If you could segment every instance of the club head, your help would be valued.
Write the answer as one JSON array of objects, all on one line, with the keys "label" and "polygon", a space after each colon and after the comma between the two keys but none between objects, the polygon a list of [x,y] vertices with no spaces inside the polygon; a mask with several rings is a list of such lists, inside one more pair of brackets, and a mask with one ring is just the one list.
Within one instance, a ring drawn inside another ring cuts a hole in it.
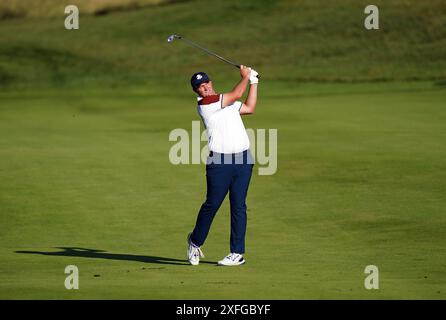
[{"label": "club head", "polygon": [[170,43],[171,42],[176,38],[181,38],[181,37],[175,34],[170,35],[167,39],[167,41]]}]

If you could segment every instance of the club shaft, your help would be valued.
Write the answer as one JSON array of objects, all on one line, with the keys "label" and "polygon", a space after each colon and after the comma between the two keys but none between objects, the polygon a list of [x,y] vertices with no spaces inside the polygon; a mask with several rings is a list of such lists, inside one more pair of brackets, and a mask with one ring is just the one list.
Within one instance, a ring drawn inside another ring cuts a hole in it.
[{"label": "club shaft", "polygon": [[237,68],[240,68],[240,65],[233,62],[213,52],[212,52],[205,48],[201,46],[196,43],[185,38],[180,36],[178,36],[178,39],[180,39],[184,41],[190,45],[200,49],[213,56],[233,66]]}]

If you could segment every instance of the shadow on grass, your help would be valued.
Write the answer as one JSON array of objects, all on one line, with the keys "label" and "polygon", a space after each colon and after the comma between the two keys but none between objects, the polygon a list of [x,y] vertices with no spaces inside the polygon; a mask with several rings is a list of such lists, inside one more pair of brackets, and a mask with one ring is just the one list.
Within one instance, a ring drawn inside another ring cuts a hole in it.
[{"label": "shadow on grass", "polygon": [[[127,254],[121,254],[109,253],[103,250],[91,249],[75,247],[56,247],[57,249],[61,249],[64,251],[53,252],[31,251],[15,251],[15,253],[28,254],[37,254],[51,256],[67,256],[71,257],[94,258],[103,259],[118,260],[135,261],[145,263],[163,264],[180,265],[190,265],[188,260],[184,260],[164,257],[152,256],[135,255]],[[214,262],[204,261],[200,261],[200,263],[209,264],[217,264]]]}]

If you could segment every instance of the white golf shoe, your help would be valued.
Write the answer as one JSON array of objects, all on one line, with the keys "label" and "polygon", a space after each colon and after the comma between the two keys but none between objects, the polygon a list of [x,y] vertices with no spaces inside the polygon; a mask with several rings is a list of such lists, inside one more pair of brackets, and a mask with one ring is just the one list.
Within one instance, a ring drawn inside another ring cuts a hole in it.
[{"label": "white golf shoe", "polygon": [[187,243],[188,243],[187,256],[189,261],[191,265],[198,265],[200,260],[200,257],[204,259],[204,255],[201,250],[200,247],[195,246],[190,240],[191,232],[188,236]]},{"label": "white golf shoe", "polygon": [[231,253],[222,260],[218,261],[218,265],[223,266],[237,266],[245,263],[245,260],[242,254],[235,253]]}]

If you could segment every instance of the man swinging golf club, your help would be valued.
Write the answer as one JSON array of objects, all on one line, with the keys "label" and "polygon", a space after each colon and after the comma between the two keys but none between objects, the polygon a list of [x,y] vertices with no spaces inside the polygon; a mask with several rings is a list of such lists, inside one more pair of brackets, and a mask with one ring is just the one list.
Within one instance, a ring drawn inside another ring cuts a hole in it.
[{"label": "man swinging golf club", "polygon": [[[194,229],[188,236],[188,247],[187,254],[189,262],[193,265],[199,265],[200,257],[204,257],[201,248],[205,241],[216,213],[229,191],[231,218],[230,254],[217,263],[218,265],[227,266],[234,266],[246,263],[243,255],[245,251],[245,237],[247,221],[246,207],[246,197],[252,173],[254,162],[249,151],[249,140],[241,116],[255,113],[257,98],[258,72],[241,64],[240,69],[241,79],[231,92],[220,94],[215,92],[211,80],[205,72],[196,72],[191,79],[192,90],[198,94],[198,112],[207,130],[209,153],[206,168],[207,190],[206,200],[200,208]],[[240,101],[249,83],[250,85],[248,94],[244,103]]]}]

